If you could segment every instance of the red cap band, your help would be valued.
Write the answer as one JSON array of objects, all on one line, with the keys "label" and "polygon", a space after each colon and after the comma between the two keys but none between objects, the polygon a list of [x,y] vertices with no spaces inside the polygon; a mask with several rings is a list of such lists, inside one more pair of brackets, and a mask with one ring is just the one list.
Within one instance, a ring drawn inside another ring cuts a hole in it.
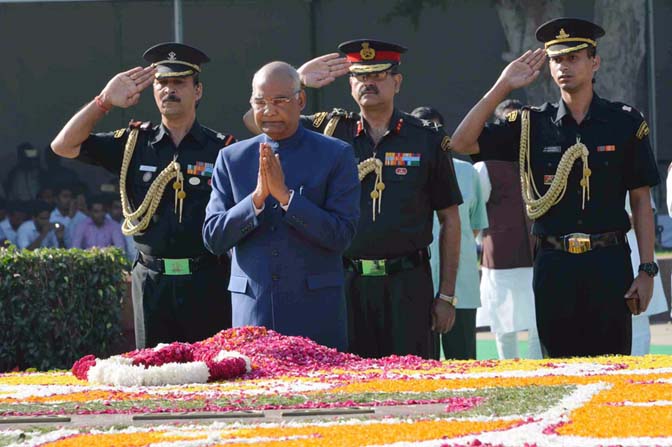
[{"label": "red cap band", "polygon": [[365,60],[359,52],[348,53],[346,56],[347,60],[351,62],[360,62],[365,61],[365,62],[388,61],[400,62],[401,53],[393,51],[376,51],[374,58]]}]

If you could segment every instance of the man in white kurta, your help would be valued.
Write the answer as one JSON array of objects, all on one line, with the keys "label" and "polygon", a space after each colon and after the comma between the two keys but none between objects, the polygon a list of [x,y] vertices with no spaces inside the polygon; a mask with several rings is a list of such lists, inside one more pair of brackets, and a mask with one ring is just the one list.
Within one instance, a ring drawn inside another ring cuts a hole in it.
[{"label": "man in white kurta", "polygon": [[[520,187],[516,180],[518,166],[512,162],[479,162],[474,165],[479,175],[482,190],[488,206],[489,232],[492,236],[491,244],[484,244],[484,260],[481,270],[480,292],[482,305],[477,314],[477,326],[489,326],[495,337],[499,359],[519,358],[517,335],[520,331],[528,330],[528,358],[542,358],[541,349],[536,324],[534,293],[532,287],[532,266],[531,247],[525,243],[527,254],[510,252],[511,247],[498,246],[503,242],[528,239],[529,230],[526,225]],[[505,257],[514,257],[519,258],[514,262],[501,262]],[[487,164],[496,170],[489,174]],[[492,265],[486,259],[495,259]]]},{"label": "man in white kurta", "polygon": [[[667,312],[668,308],[660,274],[654,277],[654,288],[651,302],[645,311],[638,315],[632,315],[632,340],[631,355],[645,355],[650,353],[650,347],[651,337],[649,317],[660,313]],[[634,274],[637,274],[640,263],[640,257],[634,229],[632,227],[626,234],[631,251],[631,261]],[[625,207],[628,214],[632,217],[629,197],[629,193],[626,193]],[[655,213],[655,204],[652,199],[652,207]],[[654,253],[654,262],[658,262],[656,258]]]}]

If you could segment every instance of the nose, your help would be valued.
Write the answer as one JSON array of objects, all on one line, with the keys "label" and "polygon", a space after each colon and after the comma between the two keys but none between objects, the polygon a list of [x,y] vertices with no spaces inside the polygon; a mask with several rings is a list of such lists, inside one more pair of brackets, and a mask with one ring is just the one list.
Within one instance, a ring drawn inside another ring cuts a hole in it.
[{"label": "nose", "polygon": [[276,108],[278,106],[273,105],[270,101],[267,101],[264,106],[263,105],[262,111],[264,115],[273,115],[277,112]]}]

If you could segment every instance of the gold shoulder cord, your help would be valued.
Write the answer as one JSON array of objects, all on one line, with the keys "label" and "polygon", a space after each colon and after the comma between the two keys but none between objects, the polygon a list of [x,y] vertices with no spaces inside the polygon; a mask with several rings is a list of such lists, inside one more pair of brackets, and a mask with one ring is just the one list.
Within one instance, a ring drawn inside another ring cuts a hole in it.
[{"label": "gold shoulder cord", "polygon": [[165,188],[172,179],[177,179],[173,185],[175,192],[175,212],[178,213],[178,201],[179,203],[179,222],[181,223],[183,204],[186,194],[184,190],[184,179],[180,169],[180,165],[175,159],[163,170],[159,174],[150,186],[146,195],[138,209],[133,212],[127,195],[126,182],[129,165],[137,142],[139,130],[135,128],[131,130],[125,146],[120,176],[120,194],[124,219],[122,226],[122,234],[129,236],[139,234],[147,228],[160,203]]},{"label": "gold shoulder cord", "polygon": [[586,200],[590,200],[590,184],[589,179],[591,172],[588,166],[588,157],[589,153],[587,148],[577,137],[577,142],[566,151],[562,156],[551,184],[546,193],[542,196],[539,192],[534,181],[530,161],[529,135],[530,133],[529,110],[523,110],[521,117],[521,132],[519,158],[521,188],[528,216],[532,219],[536,219],[542,216],[553,206],[560,202],[566,192],[568,177],[575,161],[581,157],[583,164],[583,174],[580,184],[582,188],[582,209],[585,209]]},{"label": "gold shoulder cord", "polygon": [[[375,172],[376,176],[374,184],[374,188],[371,192],[370,195],[373,200],[372,207],[372,218],[375,223],[376,215],[376,207],[379,215],[381,211],[382,196],[385,185],[382,181],[382,161],[375,157],[371,157],[363,161],[358,164],[358,175],[360,183],[370,172]],[[332,136],[340,119],[340,116],[333,116],[325,127],[324,134],[328,136]]]},{"label": "gold shoulder cord", "polygon": [[381,160],[375,157],[371,157],[358,164],[358,177],[361,182],[369,173],[374,172],[376,176],[374,184],[374,188],[370,193],[371,198],[373,199],[372,206],[372,218],[375,223],[376,216],[376,203],[377,205],[377,213],[380,214],[381,210],[382,196],[385,185],[382,181],[382,172],[383,164]]}]

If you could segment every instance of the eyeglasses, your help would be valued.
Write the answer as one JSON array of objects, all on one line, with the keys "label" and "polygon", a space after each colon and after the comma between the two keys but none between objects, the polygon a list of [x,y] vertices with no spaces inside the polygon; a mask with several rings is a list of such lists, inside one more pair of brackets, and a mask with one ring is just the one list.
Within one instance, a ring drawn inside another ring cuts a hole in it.
[{"label": "eyeglasses", "polygon": [[291,96],[279,96],[270,98],[258,97],[251,98],[250,103],[254,109],[259,110],[267,108],[269,104],[273,105],[275,107],[282,107],[286,105],[292,101],[301,90],[300,89],[293,92]]},{"label": "eyeglasses", "polygon": [[386,71],[371,73],[350,73],[350,76],[356,78],[360,82],[366,82],[367,80],[377,82],[387,79],[390,74],[394,75],[398,73],[387,70]]}]

